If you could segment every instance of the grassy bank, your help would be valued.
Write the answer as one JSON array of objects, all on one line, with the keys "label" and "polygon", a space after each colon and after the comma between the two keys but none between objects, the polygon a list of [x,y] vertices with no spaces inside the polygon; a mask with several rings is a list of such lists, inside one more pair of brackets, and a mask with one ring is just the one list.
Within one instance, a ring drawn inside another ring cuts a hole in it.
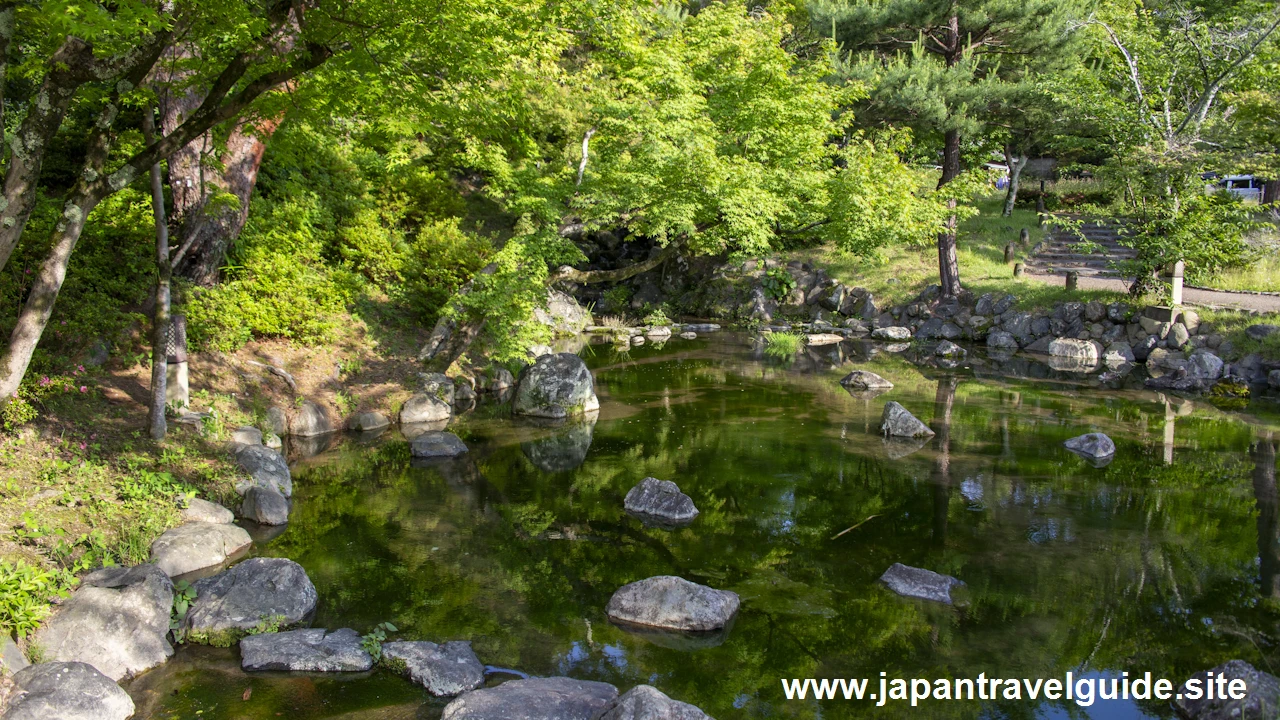
[{"label": "grassy bank", "polygon": [[[979,214],[964,221],[959,228],[957,254],[961,278],[965,287],[976,293],[1012,293],[1023,299],[1024,307],[1043,306],[1067,300],[1097,300],[1108,302],[1123,299],[1123,294],[1098,290],[1069,291],[1032,276],[1013,278],[1013,263],[1023,261],[1038,242],[1044,239],[1046,231],[1038,225],[1036,212],[1018,207],[1010,218],[1002,217],[1003,196],[993,196],[978,202]],[[919,248],[897,247],[885,249],[875,258],[863,258],[840,253],[829,246],[795,251],[786,259],[804,261],[827,268],[829,273],[846,285],[866,288],[872,292],[881,307],[908,301],[929,285],[937,283],[938,264],[936,250],[932,247]],[[1022,228],[1029,230],[1030,242],[1016,247],[1014,258],[1008,264],[1004,260],[1004,246],[1017,242]]]}]

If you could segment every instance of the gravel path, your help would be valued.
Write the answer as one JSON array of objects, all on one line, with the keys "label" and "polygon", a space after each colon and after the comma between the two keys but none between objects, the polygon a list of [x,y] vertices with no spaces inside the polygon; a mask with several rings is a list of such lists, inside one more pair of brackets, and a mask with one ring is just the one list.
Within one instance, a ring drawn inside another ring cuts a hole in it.
[{"label": "gravel path", "polygon": [[[1188,305],[1216,308],[1230,308],[1280,314],[1280,295],[1263,295],[1185,288],[1183,292],[1184,303]],[[1106,290],[1120,292],[1128,292],[1129,282],[1118,278],[1079,277],[1079,287],[1085,289]],[[1065,286],[1065,277],[1057,275],[1026,275],[1037,280],[1060,286]]]}]

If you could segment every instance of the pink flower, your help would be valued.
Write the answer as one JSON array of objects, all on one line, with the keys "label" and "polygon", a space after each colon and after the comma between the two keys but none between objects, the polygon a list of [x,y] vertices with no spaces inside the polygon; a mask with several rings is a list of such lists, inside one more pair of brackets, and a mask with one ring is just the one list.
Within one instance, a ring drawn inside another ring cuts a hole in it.
[{"label": "pink flower", "polygon": [[85,372],[85,369],[83,365],[78,365],[77,368],[77,372]]},{"label": "pink flower", "polygon": [[79,449],[83,451],[87,447],[85,443],[81,442],[80,444],[79,442]]},{"label": "pink flower", "polygon": [[83,393],[87,392],[87,387],[83,385],[79,387],[79,389],[81,393]]}]

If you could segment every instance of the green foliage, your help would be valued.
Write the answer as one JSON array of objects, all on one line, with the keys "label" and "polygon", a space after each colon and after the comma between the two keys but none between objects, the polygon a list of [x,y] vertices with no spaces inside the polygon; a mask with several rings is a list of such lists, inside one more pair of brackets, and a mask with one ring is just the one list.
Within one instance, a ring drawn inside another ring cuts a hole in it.
[{"label": "green foliage", "polygon": [[623,310],[627,307],[634,292],[631,286],[624,284],[619,284],[607,290],[602,294],[603,309],[610,312],[618,312]]},{"label": "green foliage", "polygon": [[795,279],[785,267],[775,267],[767,269],[762,280],[762,286],[770,298],[777,302],[782,302],[789,296],[796,286]]},{"label": "green foliage", "polygon": [[791,360],[803,346],[806,338],[803,333],[782,331],[764,334],[765,342],[765,353],[772,357]]},{"label": "green foliage", "polygon": [[651,327],[666,326],[671,324],[671,320],[666,313],[663,308],[659,307],[654,309],[643,318],[642,323],[646,326]]},{"label": "green foliage", "polygon": [[52,398],[67,394],[86,394],[90,391],[87,378],[82,376],[83,368],[79,367],[70,375],[44,375],[37,378],[28,376],[20,386],[17,394],[6,403],[0,406],[0,428],[7,432],[13,432],[19,427],[35,419],[39,415],[38,408],[44,407]]},{"label": "green foliage", "polygon": [[389,622],[382,622],[377,625],[368,633],[362,636],[361,641],[361,646],[373,659],[376,664],[382,660],[382,644],[386,641],[388,633],[393,633],[398,631],[395,625]]},{"label": "green foliage", "polygon": [[39,623],[50,611],[49,602],[55,598],[66,598],[76,582],[74,576],[64,570],[45,570],[19,560],[15,562],[0,560],[0,633],[10,633],[21,639],[27,637],[37,628]]},{"label": "green foliage", "polygon": [[254,626],[247,631],[247,635],[271,634],[279,632],[286,619],[285,615],[275,614],[263,614]]},{"label": "green foliage", "polygon": [[174,586],[174,598],[170,621],[170,630],[173,634],[174,642],[180,644],[185,641],[187,632],[183,625],[189,609],[197,596],[195,588],[188,582],[180,579]]},{"label": "green foliage", "polygon": [[1186,277],[1191,283],[1203,283],[1215,273],[1225,268],[1241,265],[1248,258],[1248,246],[1243,237],[1258,225],[1250,211],[1234,196],[1226,192],[1203,195],[1193,195],[1178,203],[1171,200],[1149,208],[1147,219],[1121,238],[1121,242],[1137,250],[1137,258],[1123,263],[1126,274],[1137,278],[1130,292],[1138,295],[1148,292],[1163,292],[1163,285],[1153,276],[1156,271],[1182,259],[1185,263]]},{"label": "green foliage", "polygon": [[419,229],[403,263],[403,284],[399,292],[404,301],[415,313],[423,324],[432,324],[453,293],[484,266],[493,254],[492,245],[487,240],[461,229],[459,220],[454,217],[426,223]]}]

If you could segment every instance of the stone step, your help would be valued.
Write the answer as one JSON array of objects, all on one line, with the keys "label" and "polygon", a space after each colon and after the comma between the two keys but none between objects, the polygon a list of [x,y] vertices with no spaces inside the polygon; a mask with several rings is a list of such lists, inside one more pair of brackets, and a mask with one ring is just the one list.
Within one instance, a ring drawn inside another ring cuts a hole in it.
[{"label": "stone step", "polygon": [[1085,253],[1067,252],[1043,251],[1033,256],[1037,258],[1064,261],[1118,260],[1127,260],[1135,258],[1137,254],[1103,253]]}]

